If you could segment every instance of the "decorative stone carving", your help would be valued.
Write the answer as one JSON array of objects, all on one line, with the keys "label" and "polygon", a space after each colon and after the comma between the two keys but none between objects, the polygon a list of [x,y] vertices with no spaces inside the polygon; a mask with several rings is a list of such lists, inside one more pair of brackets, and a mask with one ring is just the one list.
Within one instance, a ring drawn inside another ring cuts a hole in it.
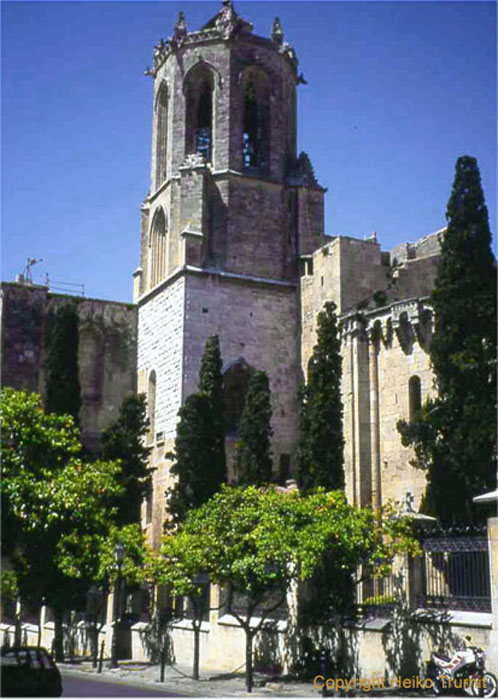
[{"label": "decorative stone carving", "polygon": [[156,71],[164,61],[168,55],[170,51],[170,43],[161,38],[158,42],[154,48],[153,60],[154,70]]},{"label": "decorative stone carving", "polygon": [[180,170],[185,169],[189,169],[202,167],[206,167],[207,163],[205,156],[201,154],[197,153],[191,153],[193,154],[188,154],[183,162],[180,167]]}]

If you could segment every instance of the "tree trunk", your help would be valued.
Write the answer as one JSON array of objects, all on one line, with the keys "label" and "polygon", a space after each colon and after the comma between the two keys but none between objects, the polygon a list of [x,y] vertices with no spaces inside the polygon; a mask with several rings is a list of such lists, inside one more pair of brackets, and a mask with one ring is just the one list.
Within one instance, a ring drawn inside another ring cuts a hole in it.
[{"label": "tree trunk", "polygon": [[14,640],[14,646],[20,646],[22,642],[22,632],[21,611],[18,604],[16,607],[15,617]]},{"label": "tree trunk", "polygon": [[246,636],[246,675],[245,673],[246,681],[246,686],[247,692],[251,693],[253,686],[253,664],[252,645],[254,633],[248,625],[245,630]]},{"label": "tree trunk", "polygon": [[199,680],[199,666],[200,644],[200,623],[194,620],[193,624],[194,638],[194,647],[193,670],[193,680]]},{"label": "tree trunk", "polygon": [[63,614],[62,610],[55,608],[54,611],[54,631],[53,650],[56,662],[64,662],[63,625]]}]

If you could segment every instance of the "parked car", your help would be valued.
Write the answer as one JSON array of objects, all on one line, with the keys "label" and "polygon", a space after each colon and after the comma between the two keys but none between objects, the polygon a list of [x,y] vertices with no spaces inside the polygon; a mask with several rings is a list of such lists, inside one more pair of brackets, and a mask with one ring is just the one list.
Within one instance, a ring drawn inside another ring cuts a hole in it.
[{"label": "parked car", "polygon": [[6,697],[59,697],[62,693],[62,685],[61,676],[58,668],[45,648],[30,646],[17,646],[15,647],[2,647],[0,655],[1,679],[1,696]]}]

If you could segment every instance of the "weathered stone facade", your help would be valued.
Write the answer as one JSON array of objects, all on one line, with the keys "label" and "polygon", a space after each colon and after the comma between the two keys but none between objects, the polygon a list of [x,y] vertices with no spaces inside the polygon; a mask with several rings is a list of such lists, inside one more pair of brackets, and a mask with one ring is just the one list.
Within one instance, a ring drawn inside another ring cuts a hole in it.
[{"label": "weathered stone facade", "polygon": [[335,301],[341,318],[343,367],[342,393],[344,409],[345,464],[348,498],[357,505],[378,504],[389,499],[401,500],[409,490],[419,505],[425,486],[425,476],[410,465],[411,452],[402,446],[396,424],[398,420],[410,418],[410,397],[416,382],[420,391],[419,398],[422,403],[433,391],[433,379],[430,366],[429,347],[432,329],[432,312],[426,301],[434,283],[438,260],[440,231],[414,244],[403,244],[388,252],[382,252],[375,236],[364,241],[342,237],[335,238],[304,259],[304,274],[301,278],[301,352],[303,372],[307,366],[315,341],[315,329],[317,313],[325,301]]},{"label": "weathered stone facade", "polygon": [[99,437],[103,429],[116,419],[123,397],[136,392],[136,363],[137,315],[136,308],[129,304],[68,296],[50,293],[46,287],[14,283],[2,283],[2,385],[37,393],[43,397],[45,381],[46,328],[48,318],[61,307],[69,303],[77,307],[79,341],[78,362],[81,397],[80,422],[84,446],[92,452],[98,447]]}]

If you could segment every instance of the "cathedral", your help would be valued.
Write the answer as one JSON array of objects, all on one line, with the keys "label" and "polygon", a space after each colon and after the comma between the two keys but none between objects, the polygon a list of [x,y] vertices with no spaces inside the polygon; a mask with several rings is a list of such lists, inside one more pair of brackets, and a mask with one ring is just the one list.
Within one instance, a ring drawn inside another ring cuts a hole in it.
[{"label": "cathedral", "polygon": [[286,41],[279,18],[274,20],[269,37],[256,36],[249,21],[238,15],[230,0],[224,0],[221,10],[198,31],[189,31],[183,13],[179,14],[172,37],[157,44],[152,67],[146,71],[154,80],[151,187],[142,205],[141,257],[134,275],[134,301],[138,308],[138,391],[148,395],[153,490],[142,512],[150,543],[158,546],[166,509],[164,493],[171,484],[167,455],[174,447],[177,413],[185,398],[196,391],[202,354],[208,336],[218,334],[224,365],[227,454],[230,460],[237,437],[236,429],[249,369],[266,370],[271,388],[274,473],[282,482],[295,473],[297,426],[297,392],[314,345],[316,317],[326,301],[335,301],[342,324],[343,383],[346,489],[351,503],[379,505],[389,499],[419,504],[425,485],[425,477],[410,466],[410,451],[402,447],[395,423],[417,411],[433,387],[428,353],[433,318],[427,300],[435,278],[441,231],[383,252],[374,233],[368,240],[326,235],[324,228],[324,188],[316,179],[308,155],[298,151],[296,135],[296,93],[302,78],[294,48]]},{"label": "cathedral", "polygon": [[[44,393],[48,326],[60,308],[72,303],[78,315],[78,369],[81,392],[80,426],[87,453],[98,453],[100,433],[116,419],[123,397],[137,391],[147,396],[152,487],[142,509],[142,522],[149,544],[158,549],[167,512],[166,492],[172,485],[170,452],[174,450],[178,411],[188,396],[197,391],[201,360],[208,337],[218,335],[223,363],[226,441],[230,478],[240,416],[251,369],[266,371],[271,388],[273,475],[283,485],[295,476],[298,427],[298,395],[316,340],[317,317],[325,302],[335,302],[341,329],[343,426],[346,493],[350,504],[376,507],[395,500],[408,512],[418,511],[425,488],[425,475],[411,465],[412,451],[402,446],[396,422],[413,417],[434,390],[429,351],[434,317],[429,301],[439,261],[442,230],[383,251],[374,232],[368,239],[328,235],[324,230],[324,187],[317,181],[310,159],[297,145],[297,90],[302,80],[295,51],[286,40],[279,18],[274,19],[268,38],[254,35],[250,22],[238,15],[230,0],[223,0],[222,9],[199,30],[189,31],[180,12],[171,37],[156,44],[150,75],[153,79],[153,126],[150,188],[141,206],[141,254],[134,276],[134,305],[58,295],[24,277],[2,285],[3,385]],[[435,640],[434,621],[414,617],[409,630],[403,617],[397,632],[387,634],[388,619],[368,620],[348,630],[349,643],[362,674],[401,673],[398,659],[425,659]],[[224,607],[218,586],[211,586],[209,617],[202,622],[200,647],[202,668],[231,671],[240,668],[245,648],[244,631]],[[440,626],[439,634],[471,632],[477,643],[496,645],[496,595],[492,614],[455,610]],[[131,596],[125,658],[150,661],[148,640],[150,617],[141,618],[142,593]],[[261,635],[260,659],[279,657],[280,667],[286,671],[297,648],[284,619]],[[192,626],[189,618],[175,620],[172,633],[176,658],[190,664],[192,657]],[[413,609],[418,608],[423,576],[422,565],[404,562],[399,571]],[[38,626],[26,627],[26,638],[50,645],[54,632],[43,605]],[[113,637],[113,601],[107,604],[107,623],[100,636],[109,651]],[[498,561],[497,521],[489,534],[492,562]],[[3,627],[4,642],[14,627],[7,621]],[[434,549],[438,563],[443,550]]]}]

